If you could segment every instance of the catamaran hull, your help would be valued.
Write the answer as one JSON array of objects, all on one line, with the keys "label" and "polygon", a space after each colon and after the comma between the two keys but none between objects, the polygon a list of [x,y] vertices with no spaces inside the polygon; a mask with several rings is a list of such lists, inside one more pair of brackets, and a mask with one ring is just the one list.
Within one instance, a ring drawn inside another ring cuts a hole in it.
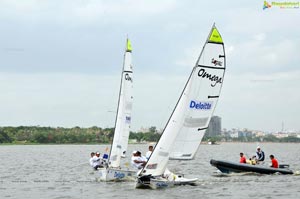
[{"label": "catamaran hull", "polygon": [[267,167],[258,165],[254,165],[239,163],[237,163],[226,161],[215,160],[211,159],[210,162],[211,165],[216,167],[217,168],[223,173],[236,173],[249,172],[253,172],[263,174],[272,174],[276,173],[287,174],[293,174],[293,171],[289,170],[291,169],[277,168]]},{"label": "catamaran hull", "polygon": [[112,168],[100,168],[102,169],[98,169],[98,176],[100,181],[134,181],[137,176],[137,171],[131,170],[122,169]]},{"label": "catamaran hull", "polygon": [[198,178],[188,179],[189,178],[179,177],[173,180],[169,180],[165,178],[160,177],[144,176],[142,177],[137,178],[136,188],[143,189],[161,189],[168,188],[180,185],[196,185]]}]

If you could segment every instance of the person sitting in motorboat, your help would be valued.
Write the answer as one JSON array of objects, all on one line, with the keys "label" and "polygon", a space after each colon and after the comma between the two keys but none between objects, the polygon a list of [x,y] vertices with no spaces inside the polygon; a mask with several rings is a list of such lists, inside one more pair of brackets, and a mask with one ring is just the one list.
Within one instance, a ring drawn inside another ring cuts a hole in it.
[{"label": "person sitting in motorboat", "polygon": [[269,156],[271,160],[271,167],[276,168],[280,167],[279,166],[277,159],[275,159],[274,155],[271,155]]},{"label": "person sitting in motorboat", "polygon": [[242,152],[240,154],[240,163],[247,163],[246,160],[246,158]]},{"label": "person sitting in motorboat", "polygon": [[256,165],[257,164],[256,160],[256,156],[255,155],[250,158],[248,159],[250,160],[246,160],[247,164]]},{"label": "person sitting in motorboat", "polygon": [[257,163],[262,162],[263,162],[265,158],[265,154],[264,153],[258,145],[256,153],[257,156],[256,159]]},{"label": "person sitting in motorboat", "polygon": [[95,170],[97,170],[99,168],[103,167],[103,161],[101,157],[100,158],[100,153],[98,152],[97,151],[95,156],[93,156],[92,160],[93,164],[92,165]]},{"label": "person sitting in motorboat", "polygon": [[94,151],[93,153],[92,151],[90,155],[91,155],[91,157],[89,161],[90,164],[93,168],[93,158],[95,155]]},{"label": "person sitting in motorboat", "polygon": [[131,159],[131,163],[132,167],[133,167],[137,169],[141,169],[145,166],[147,161],[146,158],[142,156],[140,151],[135,151],[134,150],[133,155]]}]

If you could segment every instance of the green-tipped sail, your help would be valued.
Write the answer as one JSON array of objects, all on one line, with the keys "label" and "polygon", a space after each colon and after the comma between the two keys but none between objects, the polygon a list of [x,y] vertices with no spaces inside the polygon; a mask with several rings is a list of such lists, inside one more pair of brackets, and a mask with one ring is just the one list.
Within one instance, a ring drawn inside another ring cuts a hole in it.
[{"label": "green-tipped sail", "polygon": [[222,38],[220,34],[215,26],[215,24],[212,29],[211,33],[209,37],[208,42],[217,43],[223,43],[223,42]]},{"label": "green-tipped sail", "polygon": [[223,83],[225,68],[225,51],[222,38],[215,25],[213,25],[202,51],[191,78],[190,82],[186,88],[185,92],[189,99],[185,109],[181,114],[184,118],[182,127],[179,128],[179,132],[174,143],[170,155],[170,159],[174,159],[187,160],[194,159],[196,153],[199,147],[201,141],[208,126],[214,111],[216,107]]},{"label": "green-tipped sail", "polygon": [[146,165],[140,173],[141,176],[149,175],[156,176],[160,176],[165,172],[170,154],[182,154],[191,159],[198,148],[205,131],[208,127],[209,122],[218,100],[223,81],[225,66],[225,55],[224,46],[220,35],[215,26],[213,26],[207,40],[186,84],[184,89],[158,142]]},{"label": "green-tipped sail", "polygon": [[119,97],[118,108],[116,118],[115,128],[112,146],[110,155],[109,160],[109,167],[120,167],[121,156],[125,156],[127,151],[129,134],[131,122],[132,103],[133,101],[132,91],[133,73],[131,53],[131,44],[129,39],[127,39],[126,44],[126,50],[125,50],[123,67],[121,79],[121,83]]},{"label": "green-tipped sail", "polygon": [[132,48],[131,43],[129,39],[127,39],[126,51],[128,52],[132,52]]}]

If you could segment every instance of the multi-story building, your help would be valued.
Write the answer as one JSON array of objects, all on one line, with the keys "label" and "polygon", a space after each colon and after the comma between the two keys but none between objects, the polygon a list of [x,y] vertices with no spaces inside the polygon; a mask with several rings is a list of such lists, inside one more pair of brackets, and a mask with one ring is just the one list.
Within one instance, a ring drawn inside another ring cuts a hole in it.
[{"label": "multi-story building", "polygon": [[217,116],[212,116],[211,120],[210,121],[208,129],[206,131],[206,136],[213,137],[220,135],[221,135],[221,117]]}]

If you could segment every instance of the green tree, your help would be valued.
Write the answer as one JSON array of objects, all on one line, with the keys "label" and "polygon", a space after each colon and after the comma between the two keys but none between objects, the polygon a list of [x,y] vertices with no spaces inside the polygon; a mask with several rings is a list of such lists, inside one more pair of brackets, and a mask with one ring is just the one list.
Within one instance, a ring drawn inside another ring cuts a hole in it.
[{"label": "green tree", "polygon": [[4,131],[0,130],[0,143],[11,143],[12,141],[12,140]]},{"label": "green tree", "polygon": [[149,132],[154,133],[158,132],[157,131],[156,127],[155,126],[151,126],[149,129]]}]

